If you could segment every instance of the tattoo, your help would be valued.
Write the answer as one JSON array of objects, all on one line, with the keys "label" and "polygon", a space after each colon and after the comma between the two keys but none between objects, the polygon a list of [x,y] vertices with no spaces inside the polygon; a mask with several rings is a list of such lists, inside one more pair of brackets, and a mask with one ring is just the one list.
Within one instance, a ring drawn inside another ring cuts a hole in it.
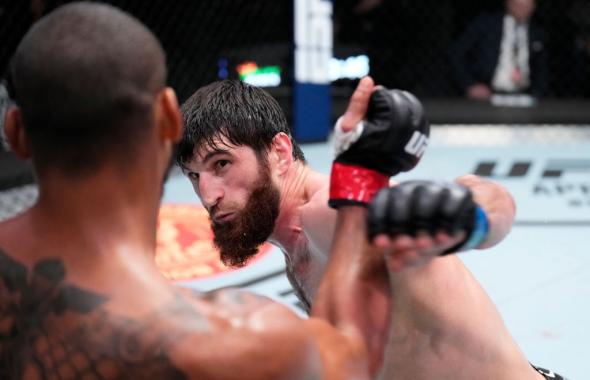
[{"label": "tattoo", "polygon": [[301,308],[309,315],[311,312],[311,302],[307,298],[304,291],[303,292],[303,287],[299,284],[298,280],[291,267],[288,263],[286,267],[286,272],[287,278],[292,286],[295,293],[301,304]]},{"label": "tattoo", "polygon": [[[201,332],[207,329],[207,320],[179,295],[170,303],[140,319],[133,319],[108,312],[104,306],[109,300],[108,296],[67,284],[65,266],[60,259],[46,259],[35,264],[30,272],[26,266],[12,259],[0,250],[0,379],[21,379],[25,378],[50,379],[186,379],[185,375],[172,365],[166,350],[185,335],[188,331]],[[170,326],[180,326],[171,330]]]}]

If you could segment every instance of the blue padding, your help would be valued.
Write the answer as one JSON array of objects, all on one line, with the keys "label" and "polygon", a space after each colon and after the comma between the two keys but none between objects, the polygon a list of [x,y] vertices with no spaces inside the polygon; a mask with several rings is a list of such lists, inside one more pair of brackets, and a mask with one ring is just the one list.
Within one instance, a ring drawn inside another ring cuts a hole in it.
[{"label": "blue padding", "polygon": [[294,88],[293,137],[299,142],[311,142],[326,141],[330,131],[331,125],[330,114],[331,107],[330,88],[329,84],[317,84],[295,83]]}]

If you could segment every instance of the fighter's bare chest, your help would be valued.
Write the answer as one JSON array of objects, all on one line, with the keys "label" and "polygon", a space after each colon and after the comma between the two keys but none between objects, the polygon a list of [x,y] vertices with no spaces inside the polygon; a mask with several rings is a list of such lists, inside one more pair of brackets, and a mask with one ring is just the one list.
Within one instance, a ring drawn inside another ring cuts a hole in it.
[{"label": "fighter's bare chest", "polygon": [[324,257],[325,254],[316,248],[303,236],[288,247],[290,249],[284,249],[288,274],[290,282],[296,289],[300,293],[305,297],[307,301],[311,301],[317,290],[324,270],[326,261]]}]

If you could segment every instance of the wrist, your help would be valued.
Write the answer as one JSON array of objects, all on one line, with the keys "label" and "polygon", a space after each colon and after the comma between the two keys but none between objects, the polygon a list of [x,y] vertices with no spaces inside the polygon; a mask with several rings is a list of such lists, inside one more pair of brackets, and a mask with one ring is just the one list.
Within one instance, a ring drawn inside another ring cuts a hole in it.
[{"label": "wrist", "polygon": [[477,206],[475,212],[473,228],[469,232],[467,237],[460,243],[442,253],[443,256],[449,254],[465,251],[478,248],[488,239],[490,227],[486,213],[481,207]]},{"label": "wrist", "polygon": [[366,206],[380,189],[388,186],[389,178],[388,176],[377,171],[359,166],[340,163],[334,161],[330,178],[330,190],[329,205],[336,208],[342,205],[359,205]]},{"label": "wrist", "polygon": [[472,230],[467,239],[459,249],[461,251],[469,250],[474,249],[480,247],[487,238],[489,230],[489,223],[486,214],[480,206],[476,207],[474,228]]}]

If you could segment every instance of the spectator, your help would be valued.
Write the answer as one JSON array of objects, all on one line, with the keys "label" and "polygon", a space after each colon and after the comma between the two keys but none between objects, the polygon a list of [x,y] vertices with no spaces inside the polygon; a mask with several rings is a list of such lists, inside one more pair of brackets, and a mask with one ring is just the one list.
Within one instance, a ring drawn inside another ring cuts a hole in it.
[{"label": "spectator", "polygon": [[535,7],[535,0],[505,0],[505,12],[487,13],[477,17],[451,47],[450,51],[451,55],[450,59],[457,85],[469,99],[486,100],[494,93],[529,93],[535,96],[544,96],[547,90],[548,76],[547,60],[544,48],[544,31],[531,20]]}]

